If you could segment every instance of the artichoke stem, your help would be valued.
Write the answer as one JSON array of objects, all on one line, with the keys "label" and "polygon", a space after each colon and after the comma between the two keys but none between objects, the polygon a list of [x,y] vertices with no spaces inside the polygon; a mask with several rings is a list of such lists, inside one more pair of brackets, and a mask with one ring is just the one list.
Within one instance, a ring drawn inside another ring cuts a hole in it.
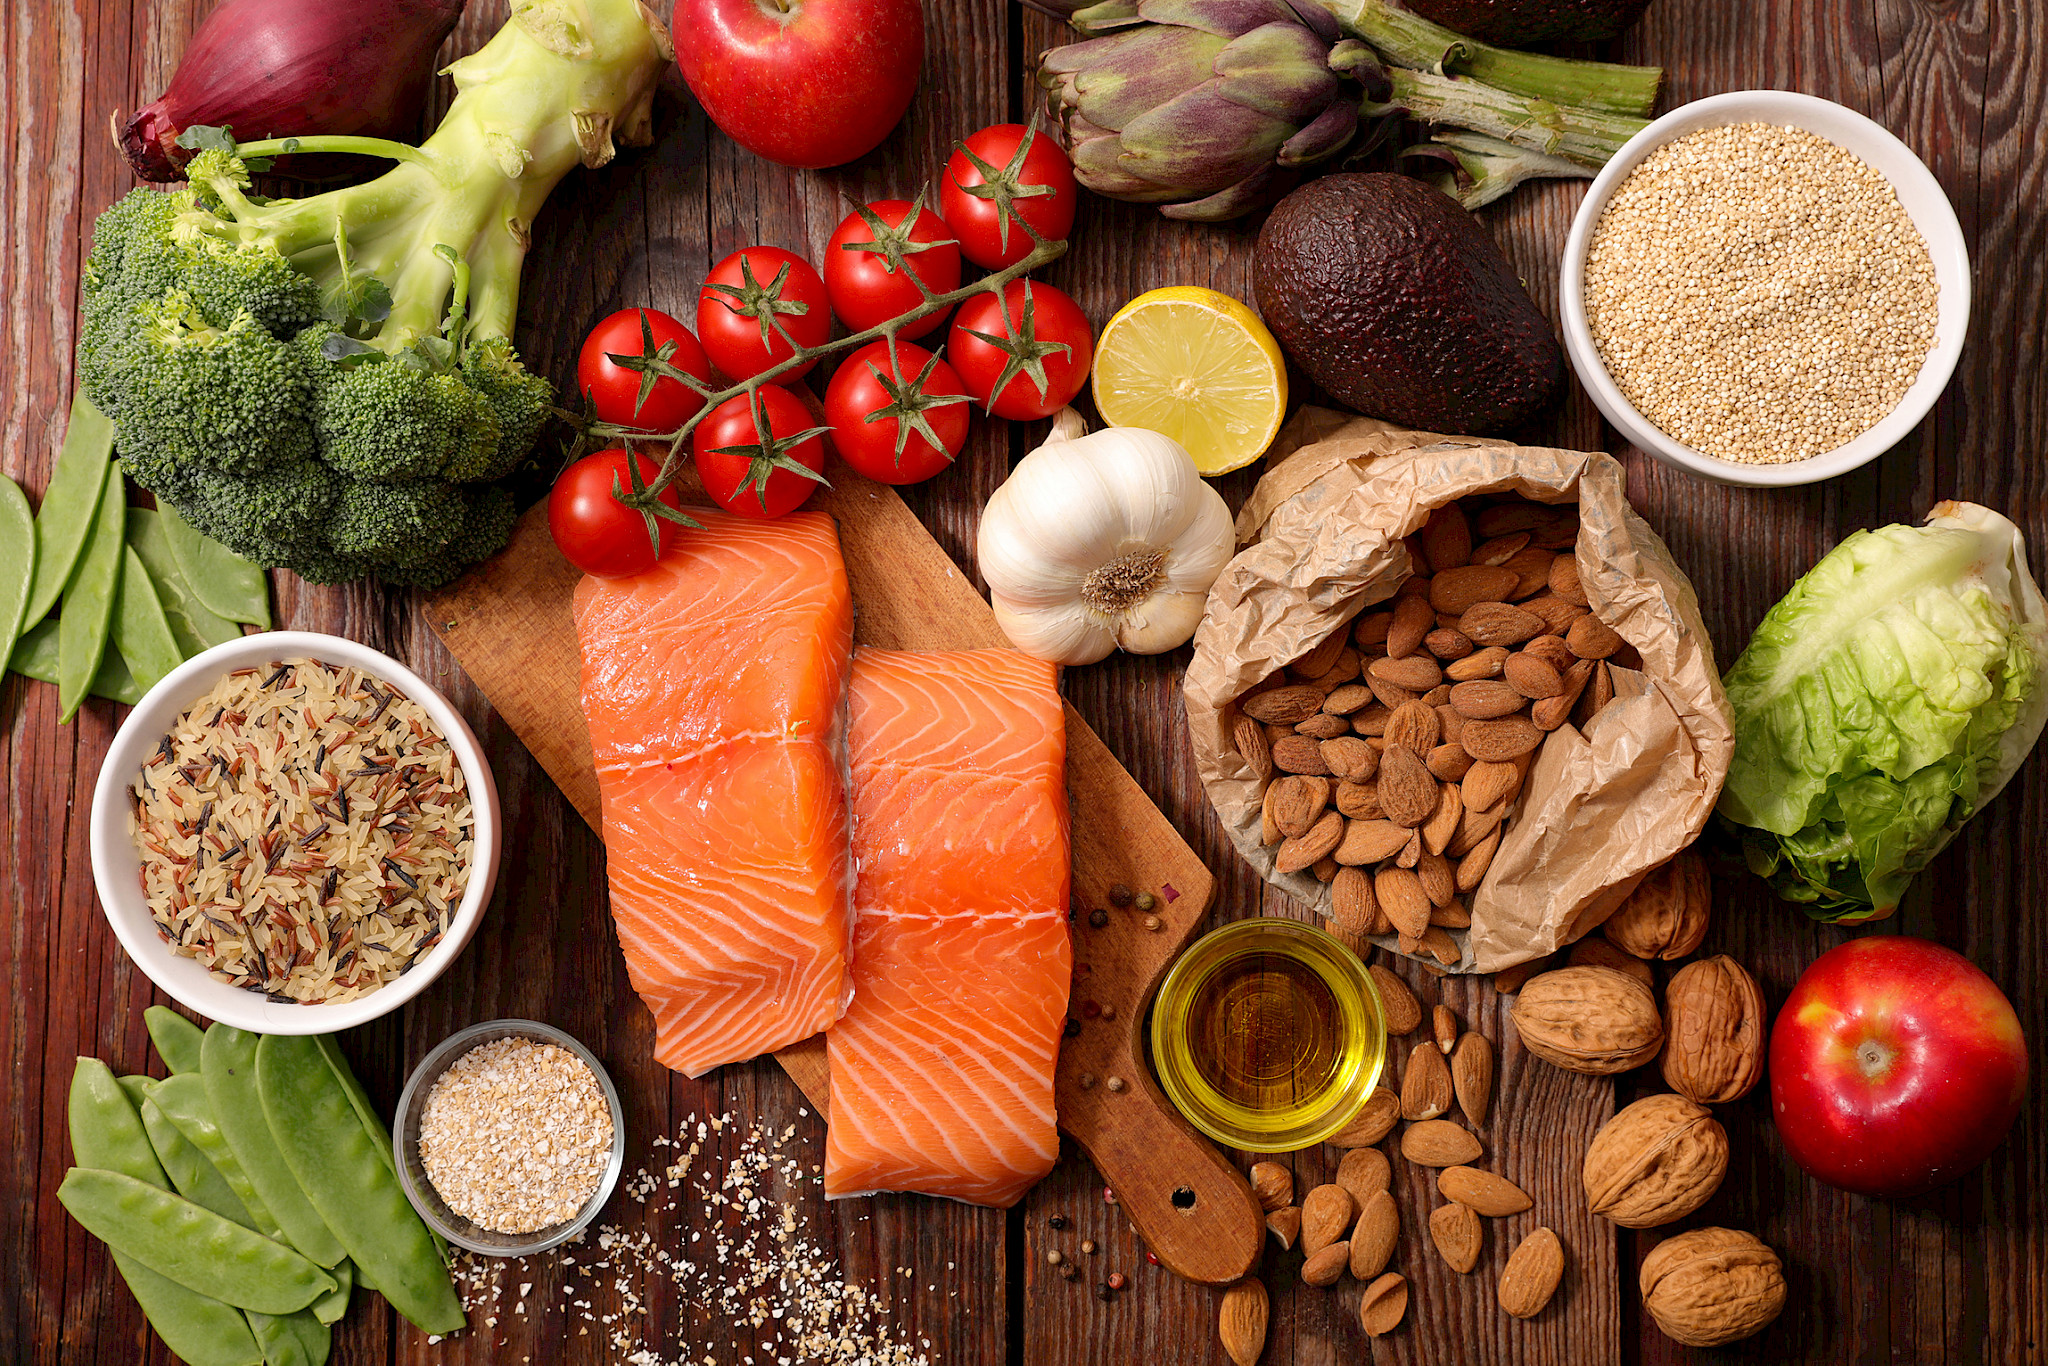
[{"label": "artichoke stem", "polygon": [[1403,150],[1402,157],[1435,157],[1449,161],[1458,169],[1428,178],[1469,211],[1499,199],[1525,180],[1550,177],[1588,178],[1594,171],[1576,162],[1526,149],[1464,129],[1439,130],[1427,143]]},{"label": "artichoke stem", "polygon": [[1469,78],[1440,76],[1418,71],[1395,69],[1389,72],[1393,92],[1388,107],[1367,104],[1362,111],[1367,117],[1399,109],[1420,122],[1464,127],[1530,150],[1564,158],[1595,169],[1605,164],[1628,138],[1648,124],[1646,120],[1515,95]]},{"label": "artichoke stem", "polygon": [[1343,31],[1366,41],[1391,65],[1442,75],[1463,75],[1516,95],[1613,114],[1647,117],[1654,105],[1664,76],[1663,68],[1584,61],[1488,46],[1379,0],[1315,0],[1335,17]]}]

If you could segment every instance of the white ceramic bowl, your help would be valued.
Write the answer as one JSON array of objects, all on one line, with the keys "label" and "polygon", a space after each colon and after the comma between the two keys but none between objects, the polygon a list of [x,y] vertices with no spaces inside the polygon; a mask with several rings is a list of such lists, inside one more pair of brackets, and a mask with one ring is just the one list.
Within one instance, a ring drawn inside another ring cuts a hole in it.
[{"label": "white ceramic bowl", "polygon": [[[100,769],[91,807],[90,842],[94,876],[102,911],[130,957],[169,996],[207,1018],[253,1032],[290,1035],[323,1034],[356,1026],[391,1012],[421,993],[468,944],[493,893],[501,842],[501,810],[492,774],[472,730],[444,697],[413,672],[382,653],[346,639],[317,633],[274,631],[240,637],[200,653],[163,678],[141,698],[119,730]],[[364,670],[420,704],[447,737],[461,767],[473,806],[473,860],[465,890],[446,934],[408,973],[355,1001],[329,1005],[282,1004],[214,978],[194,960],[172,954],[159,935],[139,883],[140,857],[129,832],[129,786],[178,716],[230,670],[301,656]]]},{"label": "white ceramic bowl", "polygon": [[[1906,145],[1876,123],[1834,102],[1795,92],[1761,90],[1726,93],[1690,103],[1658,119],[1629,140],[1596,177],[1577,212],[1561,263],[1560,292],[1566,347],[1577,375],[1602,413],[1630,442],[1669,465],[1724,483],[1758,486],[1802,485],[1827,479],[1861,466],[1900,442],[1934,405],[1952,375],[1967,333],[1971,292],[1967,246],[1955,213],[1935,177]],[[1875,426],[1843,446],[1802,461],[1771,465],[1740,463],[1705,454],[1662,433],[1625,398],[1608,373],[1590,333],[1584,303],[1584,264],[1592,231],[1616,186],[1657,146],[1700,129],[1746,122],[1796,127],[1827,139],[1857,156],[1884,175],[1928,246],[1939,288],[1936,339],[1917,378],[1897,408]]]}]

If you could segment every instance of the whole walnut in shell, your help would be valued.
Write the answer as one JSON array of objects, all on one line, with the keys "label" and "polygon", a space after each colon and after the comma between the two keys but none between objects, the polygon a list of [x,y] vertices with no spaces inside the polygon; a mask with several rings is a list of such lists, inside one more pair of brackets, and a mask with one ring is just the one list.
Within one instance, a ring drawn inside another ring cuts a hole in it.
[{"label": "whole walnut in shell", "polygon": [[1736,1100],[1753,1088],[1762,1075],[1768,1023],[1760,988],[1751,973],[1724,954],[1688,964],[1675,973],[1666,987],[1666,1042],[1661,1067],[1664,1079],[1675,1091],[1702,1104],[1721,1104]]},{"label": "whole walnut in shell", "polygon": [[1592,1211],[1626,1227],[1647,1228],[1673,1222],[1697,1210],[1715,1193],[1724,1178],[1730,1154],[1726,1132],[1705,1108],[1679,1095],[1661,1094],[1642,1099],[1621,1110],[1603,1126],[1589,1146],[1583,1164],[1582,1179]]},{"label": "whole walnut in shell", "polygon": [[1621,1073],[1655,1057],[1664,1041],[1664,1030],[1652,990],[1637,978],[1608,967],[1582,966],[1559,969],[1531,978],[1523,986],[1510,1013],[1523,1044],[1530,1052],[1565,1069],[1592,1074]]},{"label": "whole walnut in shell", "polygon": [[1635,890],[1602,926],[1603,934],[1618,947],[1640,958],[1674,960],[1696,951],[1706,935],[1711,909],[1711,887],[1705,859],[1688,849],[1646,875]]},{"label": "whole walnut in shell", "polygon": [[1646,1308],[1666,1335],[1685,1346],[1714,1347],[1759,1333],[1780,1314],[1787,1296],[1780,1258],[1766,1244],[1748,1232],[1708,1226],[1682,1233],[1660,1243],[1647,1254],[1640,1269],[1640,1285]]}]

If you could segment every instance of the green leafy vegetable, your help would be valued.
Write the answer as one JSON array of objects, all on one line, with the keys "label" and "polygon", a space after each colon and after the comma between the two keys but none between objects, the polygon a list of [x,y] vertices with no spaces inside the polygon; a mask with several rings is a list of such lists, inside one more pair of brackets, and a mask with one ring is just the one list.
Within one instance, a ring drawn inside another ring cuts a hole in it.
[{"label": "green leafy vegetable", "polygon": [[58,671],[60,723],[71,722],[98,673],[107,641],[123,558],[125,520],[124,489],[119,478],[109,478],[104,485],[88,544],[64,590],[65,610],[60,621]]},{"label": "green leafy vegetable", "polygon": [[23,618],[24,629],[44,619],[56,604],[91,533],[112,465],[113,423],[81,393],[74,396],[68,427],[55,469],[44,492],[36,525],[37,553],[34,585]]},{"label": "green leafy vegetable", "polygon": [[37,552],[33,518],[26,497],[12,480],[0,475],[0,660],[8,656],[27,623],[26,612],[34,581]]},{"label": "green leafy vegetable", "polygon": [[2048,609],[2027,568],[2023,538],[2011,520],[1973,503],[1944,502],[1918,527],[1895,525],[1852,535],[1814,567],[1766,617],[1726,678],[1738,742],[1719,813],[1742,828],[1749,865],[1819,920],[1866,920],[1891,914],[1910,881],[2006,783],[2032,749],[2048,717]]},{"label": "green leafy vegetable", "polygon": [[245,622],[266,630],[272,626],[268,578],[262,568],[199,532],[167,502],[159,510],[163,532],[179,571],[196,599],[213,614],[234,622]]}]

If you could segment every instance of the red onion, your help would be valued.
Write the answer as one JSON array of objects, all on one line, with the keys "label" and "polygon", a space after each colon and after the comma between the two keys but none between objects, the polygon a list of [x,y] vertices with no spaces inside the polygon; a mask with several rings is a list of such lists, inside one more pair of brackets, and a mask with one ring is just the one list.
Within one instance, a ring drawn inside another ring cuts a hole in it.
[{"label": "red onion", "polygon": [[[228,126],[238,141],[293,135],[362,135],[403,138],[414,132],[433,76],[435,52],[461,16],[464,0],[342,0],[338,3],[309,4],[304,0],[225,0],[201,24],[163,96],[130,117],[118,139],[138,178],[174,182],[191,152],[175,144],[185,127]],[[303,166],[279,169],[304,174]]]}]

